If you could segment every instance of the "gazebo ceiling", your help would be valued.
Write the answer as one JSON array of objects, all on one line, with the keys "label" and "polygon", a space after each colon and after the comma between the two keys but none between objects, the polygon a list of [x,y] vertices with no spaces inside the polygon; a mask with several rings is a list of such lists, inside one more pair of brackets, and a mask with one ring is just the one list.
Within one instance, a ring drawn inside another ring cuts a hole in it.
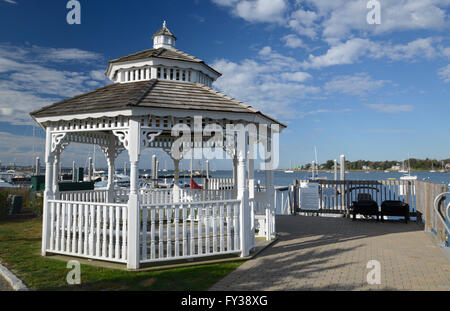
[{"label": "gazebo ceiling", "polygon": [[158,80],[152,79],[153,80],[130,83],[119,83],[111,84],[93,91],[82,94],[42,108],[31,113],[31,116],[37,119],[45,117],[49,117],[117,111],[136,108],[144,109],[148,108],[152,110],[159,109],[165,110],[170,109],[189,111],[190,115],[194,116],[196,111],[201,115],[200,111],[210,111],[222,114],[225,119],[227,113],[233,113],[257,115],[267,120],[271,123],[276,123],[285,128],[285,125],[253,108],[216,91],[199,83],[190,83]]}]

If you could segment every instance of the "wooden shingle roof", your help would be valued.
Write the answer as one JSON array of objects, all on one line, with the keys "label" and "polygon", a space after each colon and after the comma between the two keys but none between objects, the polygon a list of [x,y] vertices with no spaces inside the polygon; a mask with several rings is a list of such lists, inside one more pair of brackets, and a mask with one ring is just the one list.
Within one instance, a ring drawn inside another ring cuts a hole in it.
[{"label": "wooden shingle roof", "polygon": [[159,49],[149,49],[115,59],[109,61],[109,64],[112,64],[125,62],[155,58],[159,58],[175,60],[184,61],[203,64],[213,71],[220,75],[222,75],[211,67],[207,65],[204,61],[182,51],[175,49],[157,48]]},{"label": "wooden shingle roof", "polygon": [[176,49],[157,48],[159,49],[149,49],[125,56],[109,61],[109,63],[115,63],[131,61],[152,58],[152,57],[179,60],[201,63],[203,61],[193,56]]},{"label": "wooden shingle roof", "polygon": [[147,81],[128,83],[119,83],[111,84],[90,92],[86,93],[64,100],[30,113],[33,118],[102,112],[127,109],[135,107],[142,107],[168,109],[180,109],[192,111],[209,111],[258,114],[285,127],[281,123],[263,114],[259,111],[253,108],[203,85],[199,83],[188,83],[151,79],[153,80]]}]

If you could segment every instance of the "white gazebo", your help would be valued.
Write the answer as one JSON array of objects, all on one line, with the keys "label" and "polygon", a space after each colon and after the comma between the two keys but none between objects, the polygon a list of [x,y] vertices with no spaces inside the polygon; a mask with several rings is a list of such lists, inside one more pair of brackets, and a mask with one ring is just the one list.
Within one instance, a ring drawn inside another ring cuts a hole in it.
[{"label": "white gazebo", "polygon": [[[153,37],[153,48],[110,61],[106,73],[113,83],[99,89],[73,97],[35,111],[30,114],[46,131],[45,161],[46,165],[42,245],[42,255],[57,254],[123,263],[130,269],[136,269],[145,264],[220,255],[248,256],[254,246],[255,233],[270,239],[275,235],[274,210],[273,164],[276,138],[285,126],[272,118],[211,88],[212,82],[222,75],[201,60],[174,48],[176,39],[165,24]],[[143,148],[161,148],[174,160],[175,180],[179,178],[179,162],[185,154],[202,157],[205,148],[217,155],[225,151],[234,164],[234,180],[208,179],[201,190],[180,188],[176,182],[172,188],[139,189],[139,162]],[[60,191],[58,185],[61,152],[71,143],[95,144],[102,148],[108,164],[108,185],[106,189],[83,191]],[[128,150],[130,165],[130,188],[117,188],[114,184],[115,159],[124,150]],[[257,145],[264,146],[266,187],[265,191],[255,192],[254,181],[254,150]]]}]

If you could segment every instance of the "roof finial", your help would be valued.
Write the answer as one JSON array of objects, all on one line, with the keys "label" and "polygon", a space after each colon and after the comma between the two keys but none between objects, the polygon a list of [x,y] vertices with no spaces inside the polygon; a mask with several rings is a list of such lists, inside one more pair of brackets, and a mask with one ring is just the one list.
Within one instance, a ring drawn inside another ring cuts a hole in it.
[{"label": "roof finial", "polygon": [[164,19],[163,24],[163,28],[166,28],[166,21]]}]

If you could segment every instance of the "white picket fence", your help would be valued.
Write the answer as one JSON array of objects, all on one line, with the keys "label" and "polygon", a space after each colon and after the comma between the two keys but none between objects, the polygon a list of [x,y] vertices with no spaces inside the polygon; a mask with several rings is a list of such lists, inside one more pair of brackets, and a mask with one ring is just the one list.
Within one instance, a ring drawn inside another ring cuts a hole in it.
[{"label": "white picket fence", "polygon": [[206,188],[212,190],[219,190],[228,189],[230,190],[234,188],[234,179],[232,178],[210,178],[206,180],[207,186]]},{"label": "white picket fence", "polygon": [[141,251],[141,263],[179,259],[183,259],[228,254],[235,254],[240,252],[240,234],[239,229],[240,223],[240,200],[222,200],[209,202],[152,204],[141,205],[141,233],[140,237]]},{"label": "white picket fence", "polygon": [[139,194],[141,204],[158,204],[171,203],[173,202],[173,198],[172,189],[141,189],[139,192],[140,196]]},{"label": "white picket fence", "polygon": [[89,202],[94,203],[104,203],[108,202],[108,191],[106,190],[84,190],[80,191],[70,191],[58,192],[58,196],[60,200],[65,201]]},{"label": "white picket fence", "polygon": [[184,188],[180,190],[180,202],[193,202],[206,201],[225,200],[229,200],[233,199],[233,193],[232,189],[223,189],[219,190],[207,189],[208,190],[202,189],[188,189]]},{"label": "white picket fence", "polygon": [[47,251],[52,253],[125,263],[127,262],[127,229],[128,207],[124,204],[94,203],[58,200],[48,200],[50,211],[50,220],[49,224],[50,231]]}]

